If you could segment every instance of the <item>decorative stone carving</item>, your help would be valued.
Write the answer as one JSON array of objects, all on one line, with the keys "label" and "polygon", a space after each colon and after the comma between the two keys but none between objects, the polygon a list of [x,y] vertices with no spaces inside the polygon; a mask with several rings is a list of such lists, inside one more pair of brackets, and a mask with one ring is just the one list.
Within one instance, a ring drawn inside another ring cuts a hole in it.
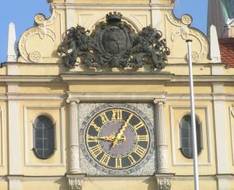
[{"label": "decorative stone carving", "polygon": [[81,26],[73,27],[66,31],[66,35],[62,43],[58,48],[58,55],[63,58],[64,65],[71,68],[75,66],[78,57],[82,65],[89,67],[98,68],[124,68],[128,67],[137,69],[146,64],[150,64],[155,69],[163,69],[167,60],[167,56],[170,52],[166,45],[166,40],[161,38],[163,33],[149,26],[142,29],[137,35],[131,26],[122,20],[122,14],[114,12],[106,15],[106,22],[101,22],[96,26],[94,31],[91,33]]},{"label": "decorative stone carving", "polygon": [[84,179],[84,175],[68,175],[67,177],[69,188],[69,190],[82,190],[82,183]]},{"label": "decorative stone carving", "polygon": [[171,51],[171,55],[170,56],[174,59],[178,61],[178,59],[182,59],[186,62],[187,62],[186,58],[187,58],[186,54],[187,54],[186,48],[184,48],[184,52],[180,50],[180,51],[177,50],[178,44],[185,44],[186,39],[191,39],[193,42],[193,62],[204,62],[204,60],[208,61],[209,47],[207,39],[205,35],[204,35],[199,31],[195,29],[190,27],[190,26],[192,22],[192,17],[189,15],[183,15],[181,19],[181,20],[175,18],[172,14],[168,12],[166,15],[167,21],[166,19],[166,23],[168,30],[166,31],[172,31],[174,32],[167,33],[166,36],[168,36],[168,45]]},{"label": "decorative stone carving", "polygon": [[198,61],[200,57],[198,52],[194,51],[192,51],[192,58],[193,62],[198,62]]},{"label": "decorative stone carving", "polygon": [[59,15],[60,14],[55,11],[54,10],[52,15],[48,20],[43,14],[39,14],[34,17],[34,21],[35,27],[33,27],[24,32],[19,41],[18,47],[19,51],[19,57],[18,61],[21,62],[52,62],[55,44],[58,44],[58,36],[56,36],[55,32],[55,28],[58,28],[60,24]]},{"label": "decorative stone carving", "polygon": [[33,62],[39,62],[41,58],[41,55],[39,51],[34,51],[30,53],[29,54],[29,60],[31,60]]},{"label": "decorative stone carving", "polygon": [[40,13],[38,14],[34,17],[34,20],[35,24],[39,25],[44,24],[44,23],[46,20],[46,19],[45,15],[44,15]]},{"label": "decorative stone carving", "polygon": [[190,15],[186,14],[184,15],[183,15],[181,19],[182,23],[186,25],[190,25],[192,22],[192,17]]},{"label": "decorative stone carving", "polygon": [[171,180],[169,176],[156,176],[157,190],[171,190]]}]

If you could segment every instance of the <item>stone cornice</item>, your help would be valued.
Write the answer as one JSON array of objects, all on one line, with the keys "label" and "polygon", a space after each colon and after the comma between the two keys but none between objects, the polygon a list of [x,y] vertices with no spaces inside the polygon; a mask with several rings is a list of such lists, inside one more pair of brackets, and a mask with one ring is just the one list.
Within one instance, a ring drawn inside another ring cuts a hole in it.
[{"label": "stone cornice", "polygon": [[[64,84],[72,82],[110,82],[129,82],[127,83],[136,82],[143,82],[141,83],[152,81],[150,82],[173,83],[186,83],[190,81],[187,75],[176,75],[168,73],[137,73],[139,74],[131,73],[108,73],[104,74],[98,73],[65,73],[58,76],[41,75],[39,76],[34,75],[34,76],[30,75],[24,76],[26,75],[0,75],[0,83],[64,83]],[[194,75],[194,83],[234,83],[234,75]]]},{"label": "stone cornice", "polygon": [[170,5],[157,3],[141,4],[131,3],[133,4],[120,4],[102,3],[96,3],[92,4],[88,3],[53,3],[52,7],[55,9],[63,9],[67,8],[76,9],[82,10],[80,9],[89,10],[109,10],[114,8],[120,10],[148,10],[157,9],[172,10],[174,6]]},{"label": "stone cornice", "polygon": [[56,76],[47,76],[49,75],[41,76],[43,75],[38,76],[34,75],[35,76],[29,75],[1,75],[0,78],[0,83],[3,82],[12,83],[10,82],[15,83],[35,83],[35,82],[37,83],[44,82],[42,83],[47,82],[56,82],[60,81],[60,78]]},{"label": "stone cornice", "polygon": [[[75,74],[62,74],[60,75],[63,81],[69,81],[67,82],[78,81],[95,81],[93,82],[102,81],[110,81],[108,82],[119,81],[129,82],[136,81],[141,82],[152,81],[173,83],[184,82],[189,82],[189,77],[186,75],[176,75],[168,73],[141,73],[137,74],[125,73],[119,74],[121,73],[96,74],[98,73],[77,74],[73,73]],[[215,82],[227,83],[234,82],[234,75],[228,75],[230,76],[222,75],[194,75],[194,82],[205,83],[217,83]]]}]

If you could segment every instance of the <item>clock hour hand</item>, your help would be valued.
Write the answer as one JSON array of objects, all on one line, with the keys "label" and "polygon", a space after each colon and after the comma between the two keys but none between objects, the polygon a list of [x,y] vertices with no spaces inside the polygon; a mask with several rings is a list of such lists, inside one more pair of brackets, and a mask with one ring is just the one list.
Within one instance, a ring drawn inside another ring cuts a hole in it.
[{"label": "clock hour hand", "polygon": [[[105,141],[112,142],[114,141],[115,137],[114,135],[109,135],[111,136],[107,136],[93,137],[89,137],[89,139],[96,140],[101,140]],[[124,140],[124,137],[122,137],[121,140]]]}]

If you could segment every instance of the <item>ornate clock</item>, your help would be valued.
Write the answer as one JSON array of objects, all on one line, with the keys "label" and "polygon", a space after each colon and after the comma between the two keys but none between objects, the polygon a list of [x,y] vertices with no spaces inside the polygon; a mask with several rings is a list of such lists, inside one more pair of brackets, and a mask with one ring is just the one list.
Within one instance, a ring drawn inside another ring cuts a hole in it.
[{"label": "ornate clock", "polygon": [[103,168],[110,173],[110,171],[117,171],[114,173],[118,173],[120,171],[134,171],[131,169],[135,168],[147,160],[147,157],[149,157],[149,152],[152,147],[152,128],[150,122],[146,116],[139,110],[135,107],[128,105],[103,105],[90,114],[86,121],[84,123],[84,129],[82,133],[85,147],[85,151],[87,156],[93,165],[98,166],[103,169]]}]

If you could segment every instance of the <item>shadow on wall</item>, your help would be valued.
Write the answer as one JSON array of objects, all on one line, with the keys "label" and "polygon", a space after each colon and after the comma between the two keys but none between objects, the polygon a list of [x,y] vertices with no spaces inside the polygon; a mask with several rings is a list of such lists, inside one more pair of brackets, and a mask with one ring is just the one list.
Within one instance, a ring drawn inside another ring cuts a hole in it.
[{"label": "shadow on wall", "polygon": [[153,176],[149,178],[148,178],[143,182],[149,185],[148,186],[147,190],[157,190],[156,187],[156,181],[154,176]]},{"label": "shadow on wall", "polygon": [[65,177],[61,177],[61,178],[55,181],[58,185],[59,183],[59,190],[67,190],[68,188],[67,182]]}]

